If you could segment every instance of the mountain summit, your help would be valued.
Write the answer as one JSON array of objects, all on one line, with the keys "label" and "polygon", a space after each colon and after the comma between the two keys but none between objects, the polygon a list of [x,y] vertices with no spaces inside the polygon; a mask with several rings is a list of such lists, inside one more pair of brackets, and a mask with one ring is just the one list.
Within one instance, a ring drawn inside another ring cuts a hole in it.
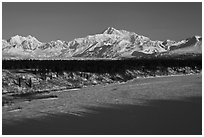
[{"label": "mountain summit", "polygon": [[100,34],[90,35],[86,37],[82,38],[77,38],[73,40],[68,42],[59,40],[46,43],[40,42],[34,37],[30,35],[26,37],[21,36],[17,35],[7,40],[2,40],[2,49],[3,59],[65,59],[69,59],[78,58],[83,59],[87,58],[91,59],[104,58],[108,59],[131,58],[139,58],[151,55],[151,56],[166,55],[170,56],[174,55],[197,54],[202,54],[202,48],[201,50],[202,40],[202,36],[194,36],[177,42],[172,40],[159,41],[157,40],[154,41],[147,37],[131,32],[124,30],[118,30],[112,27],[108,27],[107,29]]},{"label": "mountain summit", "polygon": [[121,35],[122,33],[122,32],[112,27],[108,27],[103,33],[104,34],[110,34]]}]

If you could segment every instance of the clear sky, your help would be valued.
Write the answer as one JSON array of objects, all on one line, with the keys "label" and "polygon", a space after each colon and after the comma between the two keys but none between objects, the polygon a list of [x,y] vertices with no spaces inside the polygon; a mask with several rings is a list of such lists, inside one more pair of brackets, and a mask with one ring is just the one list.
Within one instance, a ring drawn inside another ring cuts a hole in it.
[{"label": "clear sky", "polygon": [[89,2],[85,3],[69,3],[71,2],[63,3],[23,3],[22,2],[16,3],[4,3],[2,5],[2,35],[3,39],[9,39],[10,37],[18,34],[24,36],[30,35],[34,36],[39,40],[43,42],[47,42],[58,39],[68,41],[72,40],[75,38],[84,37],[91,34],[101,33],[104,30],[109,27],[113,27],[117,29],[122,29],[134,32],[138,34],[146,36],[153,40],[166,40],[164,39],[180,40],[195,35],[202,35],[202,3],[200,2],[192,3],[194,2],[182,3],[160,3],[156,2],[152,3],[148,2],[144,3],[140,3],[136,2],[132,3],[98,3],[100,2],[92,3]]}]

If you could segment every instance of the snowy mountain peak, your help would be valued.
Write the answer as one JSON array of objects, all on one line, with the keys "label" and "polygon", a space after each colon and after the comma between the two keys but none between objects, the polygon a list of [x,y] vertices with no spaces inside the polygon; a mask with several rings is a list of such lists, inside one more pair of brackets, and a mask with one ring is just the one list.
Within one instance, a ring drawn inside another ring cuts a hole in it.
[{"label": "snowy mountain peak", "polygon": [[2,40],[3,57],[14,57],[18,58],[20,54],[20,58],[27,57],[25,58],[43,59],[58,58],[66,59],[71,58],[110,58],[110,59],[127,57],[128,58],[136,57],[140,58],[142,56],[150,55],[169,54],[169,55],[173,54],[202,53],[201,47],[202,43],[202,36],[194,36],[190,38],[179,41],[178,42],[168,39],[164,41],[152,40],[148,37],[124,30],[118,30],[112,27],[108,27],[102,34],[90,35],[86,37],[82,38],[77,38],[71,41],[65,41],[59,40],[51,41],[47,43],[43,43],[39,41],[34,37],[30,35],[26,37],[21,36],[17,35],[13,37],[6,41]]},{"label": "snowy mountain peak", "polygon": [[30,35],[29,35],[25,38],[30,39],[31,39],[34,40],[32,39],[37,40],[36,38]]},{"label": "snowy mountain peak", "polygon": [[55,42],[63,44],[63,41],[62,40],[58,40]]},{"label": "snowy mountain peak", "polygon": [[7,41],[10,42],[11,45],[20,45],[25,39],[26,38],[18,35],[16,35],[12,37]]},{"label": "snowy mountain peak", "polygon": [[16,35],[12,37],[7,41],[9,42],[13,45],[19,45],[23,43],[25,41],[27,41],[39,44],[42,42],[39,41],[34,37],[30,35],[29,35],[26,37],[18,35]]},{"label": "snowy mountain peak", "polygon": [[14,48],[17,48],[25,50],[33,50],[35,49],[42,44],[40,41],[39,41],[34,37],[30,35],[29,35],[26,37],[18,35],[16,35],[12,37],[7,41],[9,43],[6,45],[14,46]]},{"label": "snowy mountain peak", "polygon": [[116,29],[112,27],[108,27],[103,33],[106,34],[111,34],[115,29],[116,31]]},{"label": "snowy mountain peak", "polygon": [[202,37],[197,35],[193,36],[195,37],[197,41],[201,41],[202,39]]},{"label": "snowy mountain peak", "polygon": [[34,37],[30,35],[29,34],[26,38],[26,40],[29,40],[34,43],[38,44],[42,44],[39,40]]},{"label": "snowy mountain peak", "polygon": [[122,34],[121,31],[116,29],[112,27],[108,27],[103,33],[104,34],[110,34],[121,35]]}]

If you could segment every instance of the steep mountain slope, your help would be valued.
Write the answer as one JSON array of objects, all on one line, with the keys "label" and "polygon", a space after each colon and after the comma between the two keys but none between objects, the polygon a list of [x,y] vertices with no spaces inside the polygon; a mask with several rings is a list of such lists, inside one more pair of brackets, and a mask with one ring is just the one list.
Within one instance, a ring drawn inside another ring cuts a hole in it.
[{"label": "steep mountain slope", "polygon": [[199,36],[194,36],[191,38],[189,38],[183,41],[183,42],[176,45],[173,44],[170,48],[169,54],[177,54],[192,53],[202,53],[202,38]]},{"label": "steep mountain slope", "polygon": [[103,33],[94,35],[90,35],[84,38],[78,38],[68,42],[59,40],[46,43],[39,42],[35,37],[30,36],[24,37],[16,35],[17,36],[12,37],[8,40],[2,40],[2,47],[3,59],[12,59],[10,58],[17,59],[71,59],[75,58],[82,59],[89,58],[93,59],[100,58],[107,59],[130,58],[138,58],[147,56],[151,55],[152,56],[164,55],[181,54],[193,53],[196,54],[201,54],[202,52],[201,48],[202,44],[202,38],[199,36],[195,36],[178,42],[170,40],[160,41],[154,41],[147,37],[123,30],[118,30],[109,26]]}]

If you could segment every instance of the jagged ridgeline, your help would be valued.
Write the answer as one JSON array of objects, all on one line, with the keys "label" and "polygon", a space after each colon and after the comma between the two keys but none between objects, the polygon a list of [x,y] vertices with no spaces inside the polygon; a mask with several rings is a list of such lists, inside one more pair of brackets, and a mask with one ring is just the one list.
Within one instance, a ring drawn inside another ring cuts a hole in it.
[{"label": "jagged ridgeline", "polygon": [[25,37],[17,35],[7,40],[2,40],[2,49],[3,59],[25,59],[58,60],[83,59],[110,59],[133,58],[139,58],[171,56],[183,55],[192,54],[202,54],[202,36],[193,36],[180,41],[168,40],[161,41],[159,40],[151,40],[150,38],[131,32],[124,30],[118,30],[114,28],[110,27],[99,34],[92,35],[82,38],[77,38],[69,42],[60,40],[50,42],[46,43],[38,41],[35,37],[28,35],[30,36]]}]

